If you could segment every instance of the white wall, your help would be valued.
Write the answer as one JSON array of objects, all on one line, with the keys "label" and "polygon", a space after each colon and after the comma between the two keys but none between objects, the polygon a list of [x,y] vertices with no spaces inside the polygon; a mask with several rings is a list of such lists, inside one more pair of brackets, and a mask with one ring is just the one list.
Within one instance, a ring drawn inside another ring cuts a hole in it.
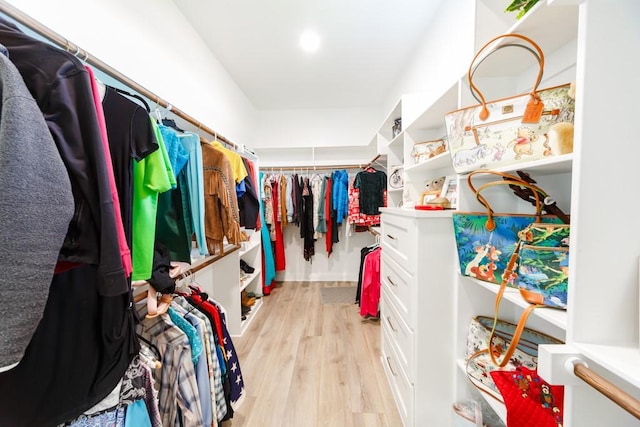
[{"label": "white wall", "polygon": [[259,112],[256,123],[256,138],[254,144],[254,148],[291,147],[314,147],[366,145],[370,143],[378,126],[380,107],[369,107],[367,108],[318,109],[282,110],[267,110]]},{"label": "white wall", "polygon": [[170,0],[90,0],[9,0],[13,5],[170,103],[236,143],[251,145],[255,118],[255,110],[247,98],[215,57],[209,52],[204,43]]},{"label": "white wall", "polygon": [[360,264],[360,249],[375,242],[373,235],[367,232],[352,233],[348,236],[349,224],[342,224],[339,230],[339,243],[334,243],[332,255],[327,256],[324,234],[315,244],[315,255],[311,262],[305,261],[303,254],[303,242],[299,234],[299,227],[292,225],[285,227],[284,232],[286,267],[285,271],[277,273],[276,281],[350,281],[357,282]]},{"label": "white wall", "polygon": [[[470,0],[449,0],[442,3],[433,20],[426,25],[426,30],[421,42],[417,46],[409,62],[404,68],[405,72],[396,79],[397,85],[389,92],[383,111],[390,111],[403,94],[424,94],[426,99],[432,101],[434,96],[439,96],[442,89],[451,87],[453,83],[465,74],[473,57],[474,24],[475,8],[474,2]],[[378,121],[384,120],[383,116]],[[406,126],[410,123],[402,123]]]}]

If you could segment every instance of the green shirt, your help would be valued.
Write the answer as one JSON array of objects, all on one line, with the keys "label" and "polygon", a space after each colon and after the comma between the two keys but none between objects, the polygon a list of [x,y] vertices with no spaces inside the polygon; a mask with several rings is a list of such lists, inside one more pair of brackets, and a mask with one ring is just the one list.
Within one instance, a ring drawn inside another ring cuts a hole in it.
[{"label": "green shirt", "polygon": [[150,278],[152,273],[158,198],[158,194],[167,191],[176,186],[176,181],[169,160],[165,145],[158,127],[154,120],[150,118],[155,137],[160,149],[155,151],[141,160],[133,162],[133,176],[132,249],[132,261],[133,267],[132,280],[146,280]]}]

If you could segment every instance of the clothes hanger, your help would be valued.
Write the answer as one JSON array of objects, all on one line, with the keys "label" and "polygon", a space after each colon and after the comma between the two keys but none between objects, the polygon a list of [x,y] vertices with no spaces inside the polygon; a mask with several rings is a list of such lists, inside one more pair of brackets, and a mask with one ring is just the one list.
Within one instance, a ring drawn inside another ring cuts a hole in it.
[{"label": "clothes hanger", "polygon": [[163,364],[159,361],[162,359],[161,354],[157,346],[150,341],[139,334],[136,334],[138,338],[139,339],[146,344],[147,344],[156,357],[155,363],[156,369],[161,367],[162,365]]},{"label": "clothes hanger", "polygon": [[[145,281],[149,288],[137,294],[133,297],[134,303],[139,303],[146,299],[147,311],[146,318],[153,318],[166,313],[173,299],[172,295],[168,294],[160,294],[160,302],[158,305],[158,292]],[[138,283],[137,286],[144,285],[144,283]]]},{"label": "clothes hanger", "polygon": [[113,86],[108,85],[104,85],[107,87],[121,94],[126,95],[130,97],[132,97],[140,101],[143,105],[148,113],[151,111],[149,106],[146,100],[141,96],[137,94],[131,93],[127,91]]},{"label": "clothes hanger", "polygon": [[167,118],[163,118],[162,121],[161,121],[164,126],[170,127],[177,131],[184,133],[186,131],[183,129],[179,128],[175,120]]}]

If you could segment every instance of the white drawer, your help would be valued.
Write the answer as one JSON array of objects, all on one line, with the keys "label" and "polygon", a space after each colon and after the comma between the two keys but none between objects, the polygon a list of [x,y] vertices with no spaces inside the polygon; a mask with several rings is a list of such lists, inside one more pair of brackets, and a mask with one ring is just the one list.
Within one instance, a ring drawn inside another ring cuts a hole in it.
[{"label": "white drawer", "polygon": [[386,333],[390,340],[390,344],[395,350],[398,357],[398,361],[402,366],[403,370],[407,373],[408,378],[414,378],[415,374],[415,365],[414,361],[415,357],[415,337],[413,333],[398,314],[397,310],[385,289],[383,289],[381,303],[381,316],[382,328],[386,329]]},{"label": "white drawer", "polygon": [[385,372],[401,418],[405,427],[414,427],[414,387],[409,381],[398,362],[397,357],[393,349],[389,344],[389,337],[385,336],[386,332],[383,328],[382,335],[382,361]]},{"label": "white drawer", "polygon": [[388,255],[388,251],[383,248],[381,258],[381,280],[382,288],[388,290],[390,295],[393,299],[399,313],[405,322],[409,325],[412,330],[415,322],[415,310],[414,308],[416,291],[415,278],[407,272],[395,262],[393,258]]},{"label": "white drawer", "polygon": [[383,249],[392,250],[388,253],[393,259],[409,273],[414,273],[416,269],[415,263],[417,235],[416,224],[412,219],[391,215],[383,214],[382,219],[382,242]]}]

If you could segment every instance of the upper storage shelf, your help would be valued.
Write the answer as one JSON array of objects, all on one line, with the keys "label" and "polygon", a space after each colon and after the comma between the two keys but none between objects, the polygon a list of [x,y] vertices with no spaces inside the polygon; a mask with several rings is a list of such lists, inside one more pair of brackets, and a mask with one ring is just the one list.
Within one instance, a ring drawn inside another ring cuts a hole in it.
[{"label": "upper storage shelf", "polygon": [[[542,0],[519,20],[515,19],[516,13],[504,13],[507,2],[491,0],[482,0],[478,2],[476,23],[478,22],[476,33],[475,51],[479,50],[487,41],[502,33],[517,33],[522,34],[532,39],[539,45],[546,56],[566,46],[570,41],[575,39],[578,31],[578,5],[552,0],[548,6],[547,1]],[[513,55],[501,55],[501,60],[497,58],[482,66],[478,71],[478,77],[486,77],[502,75],[519,75],[532,65],[531,61],[515,61]],[[509,43],[509,39],[502,39],[495,44]]]}]

